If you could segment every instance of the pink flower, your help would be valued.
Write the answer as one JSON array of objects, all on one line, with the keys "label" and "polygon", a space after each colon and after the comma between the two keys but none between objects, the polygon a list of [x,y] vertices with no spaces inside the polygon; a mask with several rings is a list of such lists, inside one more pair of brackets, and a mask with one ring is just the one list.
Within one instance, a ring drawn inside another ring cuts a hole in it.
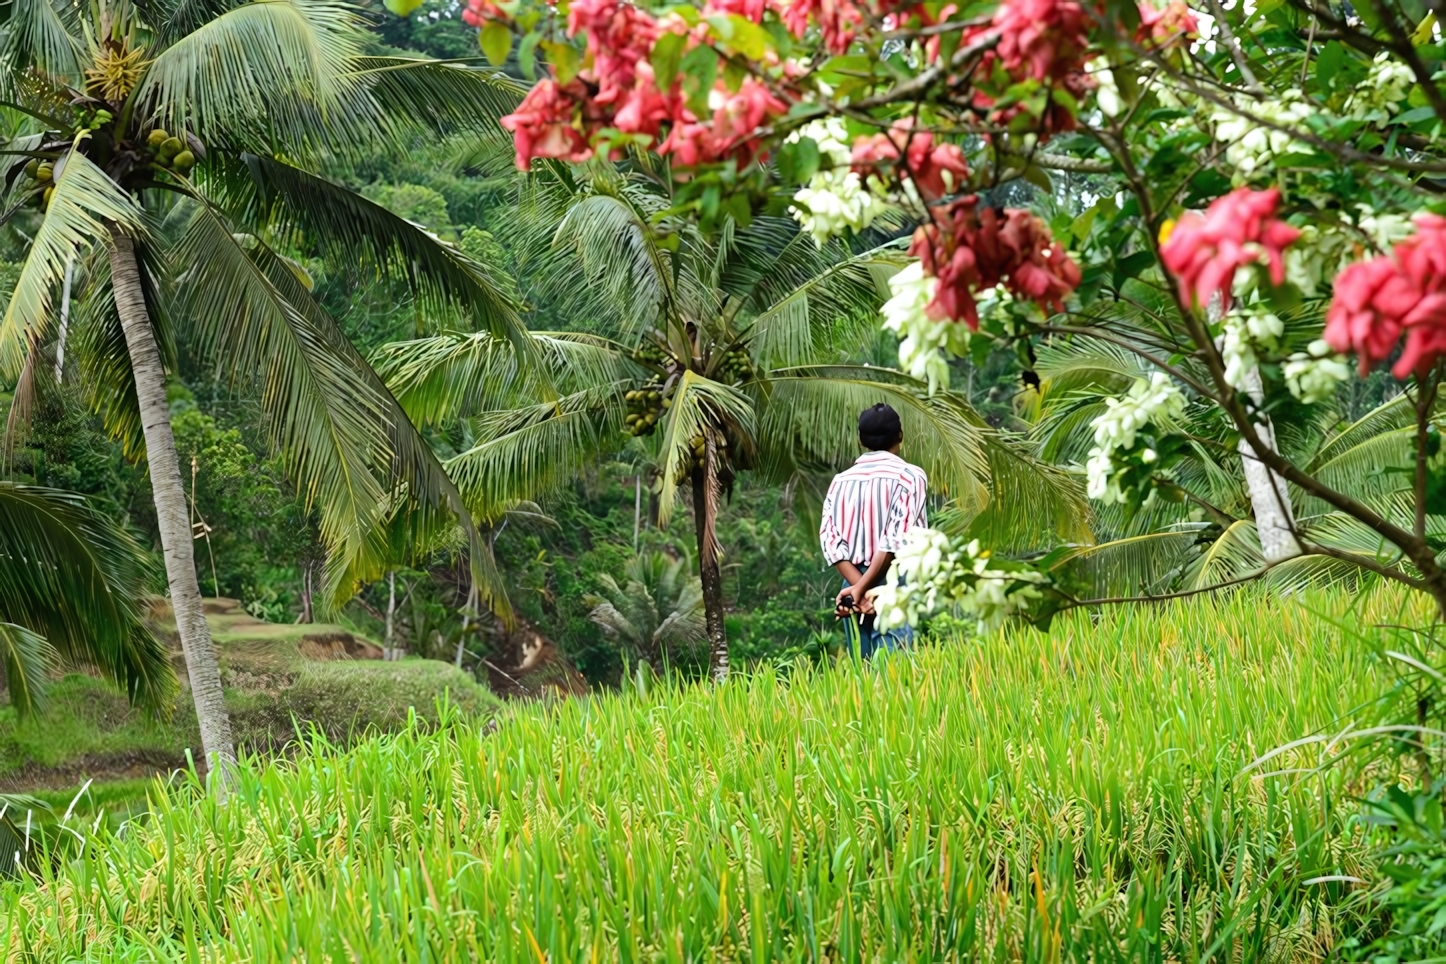
[{"label": "pink flower", "polygon": [[806,33],[810,18],[817,24],[827,47],[833,54],[842,54],[847,49],[865,20],[864,11],[850,0],[792,0],[781,10],[781,17],[785,27],[797,37],[801,37]]},{"label": "pink flower", "polygon": [[1136,43],[1148,49],[1164,49],[1198,38],[1199,32],[1198,23],[1193,13],[1183,0],[1169,0],[1163,9],[1156,8],[1151,2],[1139,3],[1140,24],[1135,37]]},{"label": "pink flower", "polygon": [[480,27],[489,21],[498,20],[509,20],[510,18],[498,5],[490,0],[468,0],[461,16],[464,22],[473,27]]},{"label": "pink flower", "polygon": [[701,122],[689,111],[680,105],[667,140],[658,149],[659,153],[671,154],[678,165],[686,168],[732,158],[742,167],[756,159],[761,146],[755,135],[766,122],[787,112],[788,106],[763,83],[751,77],[745,79],[737,92],[730,93],[720,86],[715,91],[723,100],[714,111],[710,123]]},{"label": "pink flower", "polygon": [[996,10],[992,26],[1000,33],[997,54],[1007,71],[1017,78],[1027,76],[1038,80],[1059,79],[1082,66],[1089,43],[1087,34],[1091,18],[1076,0],[1004,0]]},{"label": "pink flower", "polygon": [[1336,352],[1356,352],[1362,374],[1389,356],[1404,335],[1403,351],[1391,372],[1398,380],[1428,372],[1446,353],[1446,233],[1446,220],[1432,215],[1417,217],[1418,232],[1396,245],[1391,255],[1369,259],[1346,267],[1336,279],[1324,337]]},{"label": "pink flower", "polygon": [[583,91],[577,80],[564,87],[552,79],[544,79],[535,85],[514,112],[500,119],[500,125],[514,133],[517,168],[527,171],[534,157],[555,158],[571,162],[579,162],[592,157],[592,151],[582,133],[572,126],[574,114],[581,102]]},{"label": "pink flower", "polygon": [[761,23],[768,5],[767,0],[706,0],[704,7],[705,11],[712,13],[722,13],[733,14],[743,17],[756,23]]},{"label": "pink flower", "polygon": [[852,148],[852,166],[861,176],[876,173],[881,166],[891,165],[898,167],[897,175],[911,179],[923,198],[930,201],[939,199],[958,190],[968,179],[968,169],[962,150],[956,145],[947,143],[934,145],[932,132],[912,130],[909,121],[901,121],[885,133],[857,138]]},{"label": "pink flower", "polygon": [[1203,216],[1193,213],[1182,216],[1160,252],[1164,266],[1178,278],[1185,292],[1196,305],[1205,305],[1216,292],[1220,293],[1223,307],[1228,310],[1235,273],[1239,268],[1260,262],[1263,256],[1267,261],[1272,282],[1278,285],[1284,282],[1283,249],[1299,237],[1299,231],[1274,217],[1280,201],[1280,191],[1274,188],[1263,191],[1241,188],[1212,202]]},{"label": "pink flower", "polygon": [[1050,235],[1044,222],[1026,210],[979,208],[976,196],[967,196],[936,210],[932,222],[916,230],[909,252],[920,259],[926,273],[937,279],[934,298],[926,309],[931,317],[965,322],[972,328],[978,329],[976,293],[1002,284],[1015,295],[1054,311],[1063,311],[1063,299],[1078,286],[1082,276],[1078,267]]}]

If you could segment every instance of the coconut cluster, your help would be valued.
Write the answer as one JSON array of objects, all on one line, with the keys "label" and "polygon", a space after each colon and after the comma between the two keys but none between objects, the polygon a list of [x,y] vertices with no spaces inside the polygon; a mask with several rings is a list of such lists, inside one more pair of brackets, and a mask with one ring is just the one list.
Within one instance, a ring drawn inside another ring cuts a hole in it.
[{"label": "coconut cluster", "polygon": [[664,396],[662,385],[653,383],[636,390],[630,390],[624,395],[628,410],[625,419],[626,431],[635,436],[651,435],[672,401]]}]

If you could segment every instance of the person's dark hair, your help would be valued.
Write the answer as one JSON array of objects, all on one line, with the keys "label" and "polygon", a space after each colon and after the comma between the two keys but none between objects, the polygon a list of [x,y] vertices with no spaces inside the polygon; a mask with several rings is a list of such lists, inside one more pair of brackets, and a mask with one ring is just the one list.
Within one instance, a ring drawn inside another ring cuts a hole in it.
[{"label": "person's dark hair", "polygon": [[879,403],[860,413],[858,424],[860,442],[867,449],[874,451],[890,449],[902,439],[902,430],[900,418],[895,410],[887,404]]}]

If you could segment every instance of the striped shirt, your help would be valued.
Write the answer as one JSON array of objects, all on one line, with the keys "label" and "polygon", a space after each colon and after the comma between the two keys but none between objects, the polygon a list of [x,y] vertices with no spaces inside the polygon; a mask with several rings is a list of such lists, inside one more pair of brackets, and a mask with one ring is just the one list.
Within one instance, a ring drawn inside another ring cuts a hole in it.
[{"label": "striped shirt", "polygon": [[833,478],[823,505],[820,535],[822,549],[829,565],[847,560],[862,568],[868,567],[876,550],[898,554],[912,528],[926,526],[925,507],[927,479],[924,471],[887,451],[870,451],[860,456],[853,466]]}]

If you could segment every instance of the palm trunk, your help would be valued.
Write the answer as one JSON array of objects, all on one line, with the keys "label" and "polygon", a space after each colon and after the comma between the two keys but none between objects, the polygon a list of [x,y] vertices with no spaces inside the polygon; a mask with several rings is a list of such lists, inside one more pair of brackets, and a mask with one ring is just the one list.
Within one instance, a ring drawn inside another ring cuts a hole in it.
[{"label": "palm trunk", "polygon": [[717,463],[716,444],[711,433],[705,432],[704,464],[692,472],[692,485],[696,535],[698,545],[701,588],[704,602],[706,627],[710,653],[710,671],[715,683],[726,682],[729,672],[729,656],[724,619],[723,595],[715,528],[717,512]]},{"label": "palm trunk", "polygon": [[395,589],[395,570],[388,571],[388,607],[386,612],[384,640],[384,661],[392,661],[398,658],[393,646],[394,630],[394,622],[396,606]]},{"label": "palm trunk", "polygon": [[302,576],[302,612],[300,618],[301,624],[310,624],[314,622],[313,602],[312,561],[308,558],[303,561]]},{"label": "palm trunk", "polygon": [[635,509],[633,543],[634,553],[637,553],[639,546],[641,515],[641,481],[642,475],[641,470],[635,478]]},{"label": "palm trunk", "polygon": [[114,297],[131,361],[172,605],[186,665],[208,771],[217,775],[212,790],[223,799],[231,783],[235,753],[229,718],[225,706],[218,662],[202,607],[202,598],[194,562],[192,533],[166,397],[166,376],[145,302],[133,240],[113,226],[110,256]]},{"label": "palm trunk", "polygon": [[[1241,438],[1239,445],[1245,477],[1252,504],[1263,558],[1270,565],[1299,555],[1301,550],[1294,534],[1293,509],[1285,482],[1261,461],[1245,440]],[[1272,450],[1278,452],[1270,419],[1262,418],[1255,426],[1258,438]],[[1258,370],[1247,375],[1247,392],[1258,405],[1263,397],[1263,388]]]}]

